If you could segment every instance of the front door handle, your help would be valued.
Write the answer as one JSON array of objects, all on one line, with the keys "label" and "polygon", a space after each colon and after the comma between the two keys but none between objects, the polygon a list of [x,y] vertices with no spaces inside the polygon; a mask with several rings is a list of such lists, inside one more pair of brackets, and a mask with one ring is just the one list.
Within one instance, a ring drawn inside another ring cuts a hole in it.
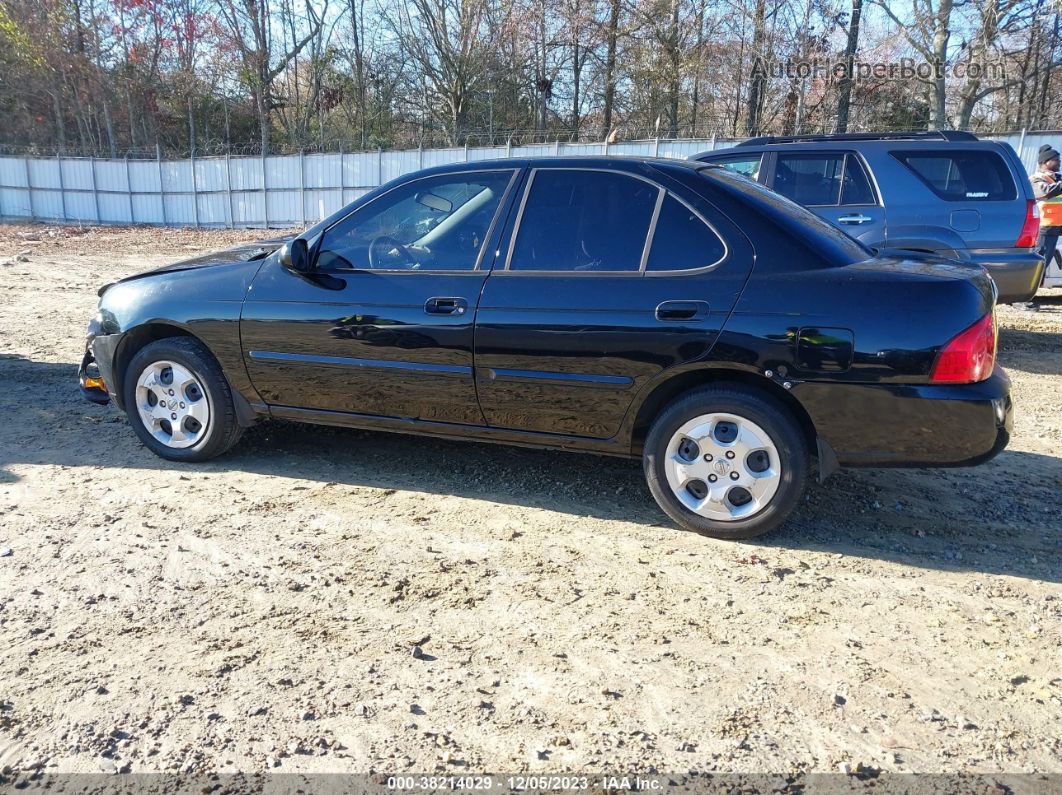
[{"label": "front door handle", "polygon": [[424,306],[424,311],[428,314],[432,314],[459,315],[464,314],[468,307],[468,303],[466,299],[458,297],[432,297],[427,300]]},{"label": "front door handle", "polygon": [[838,218],[838,222],[844,224],[861,224],[869,222],[873,220],[871,217],[865,215],[859,214],[842,216]]},{"label": "front door handle", "polygon": [[695,322],[707,319],[709,315],[709,306],[707,302],[703,301],[671,300],[660,303],[655,310],[655,316],[658,321],[666,321]]}]

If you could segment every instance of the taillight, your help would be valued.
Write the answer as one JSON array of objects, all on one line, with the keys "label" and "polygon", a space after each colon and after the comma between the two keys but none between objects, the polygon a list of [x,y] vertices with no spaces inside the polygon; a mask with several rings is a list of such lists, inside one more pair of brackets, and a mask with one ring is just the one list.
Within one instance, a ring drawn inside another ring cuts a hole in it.
[{"label": "taillight", "polygon": [[930,374],[930,381],[936,383],[971,383],[983,380],[991,374],[994,367],[997,337],[994,313],[989,313],[951,340],[938,354]]},{"label": "taillight", "polygon": [[1020,234],[1015,243],[1015,247],[1024,248],[1031,248],[1036,246],[1040,225],[1040,217],[1038,205],[1034,200],[1027,201],[1027,211],[1025,220]]}]

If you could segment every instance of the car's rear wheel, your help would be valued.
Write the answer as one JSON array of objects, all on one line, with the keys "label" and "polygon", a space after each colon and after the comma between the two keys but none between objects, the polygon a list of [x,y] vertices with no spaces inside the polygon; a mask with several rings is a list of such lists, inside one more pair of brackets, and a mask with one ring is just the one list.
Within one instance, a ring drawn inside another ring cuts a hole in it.
[{"label": "car's rear wheel", "polygon": [[126,370],[123,399],[131,425],[143,443],[160,457],[181,461],[202,461],[224,453],[236,443],[242,431],[236,417],[231,390],[216,360],[200,342],[190,337],[175,337],[154,341],[137,352]]},{"label": "car's rear wheel", "polygon": [[649,488],[660,507],[681,527],[718,538],[733,539],[749,538],[769,531],[783,522],[797,505],[805,489],[809,467],[808,447],[801,429],[788,410],[768,395],[740,385],[703,387],[685,394],[666,407],[652,424],[644,446],[643,466]]}]

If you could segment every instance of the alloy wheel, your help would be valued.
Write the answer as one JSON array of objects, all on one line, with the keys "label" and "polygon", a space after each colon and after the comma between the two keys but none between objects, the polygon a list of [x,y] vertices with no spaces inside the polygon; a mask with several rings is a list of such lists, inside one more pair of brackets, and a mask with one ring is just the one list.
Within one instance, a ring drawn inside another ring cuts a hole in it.
[{"label": "alloy wheel", "polygon": [[746,418],[730,413],[712,413],[698,416],[686,422],[675,431],[668,444],[664,465],[667,481],[675,496],[686,508],[703,517],[717,521],[734,521],[748,517],[765,508],[778,490],[782,475],[782,466],[776,445],[763,428]]},{"label": "alloy wheel", "polygon": [[145,427],[155,439],[168,447],[179,449],[193,446],[206,436],[210,419],[210,406],[204,389],[198,377],[186,367],[173,361],[161,360],[149,364],[140,374],[137,380],[135,396],[139,416]]}]

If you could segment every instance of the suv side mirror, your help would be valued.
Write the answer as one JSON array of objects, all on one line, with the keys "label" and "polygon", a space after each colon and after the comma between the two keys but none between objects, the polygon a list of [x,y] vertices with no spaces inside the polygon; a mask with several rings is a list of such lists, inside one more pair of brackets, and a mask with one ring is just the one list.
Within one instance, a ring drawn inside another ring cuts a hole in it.
[{"label": "suv side mirror", "polygon": [[279,256],[281,265],[297,273],[305,274],[313,270],[306,241],[300,238],[296,238],[285,245]]}]

